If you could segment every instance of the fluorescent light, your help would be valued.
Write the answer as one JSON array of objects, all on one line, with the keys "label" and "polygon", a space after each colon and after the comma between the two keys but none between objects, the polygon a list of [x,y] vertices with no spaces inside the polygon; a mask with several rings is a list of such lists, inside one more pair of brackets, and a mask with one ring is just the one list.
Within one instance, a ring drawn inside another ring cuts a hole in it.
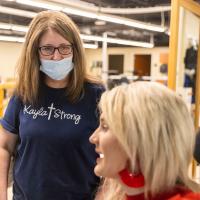
[{"label": "fluorescent light", "polygon": [[7,30],[11,29],[11,25],[9,24],[0,23],[0,29],[5,29]]},{"label": "fluorescent light", "polygon": [[[82,34],[80,35],[83,40],[99,41],[102,42],[106,41],[108,43],[118,44],[123,45],[134,46],[148,48],[153,48],[154,46],[154,44],[145,42],[141,42],[129,40],[118,39],[114,38],[104,38],[99,36],[85,35]],[[0,40],[3,41],[23,42],[24,42],[25,39],[21,37],[2,36],[1,36],[0,35]],[[84,44],[85,46],[83,47],[88,48],[98,48],[97,44]]]},{"label": "fluorescent light", "polygon": [[100,26],[102,26],[106,24],[106,22],[101,20],[96,20],[95,23],[95,25]]},{"label": "fluorescent light", "polygon": [[24,38],[20,37],[6,36],[0,35],[0,41],[4,41],[17,42],[23,42],[26,40]]},{"label": "fluorescent light", "polygon": [[62,10],[62,11],[69,14],[77,15],[89,18],[97,19],[100,20],[113,23],[125,25],[137,28],[154,31],[159,32],[164,32],[166,28],[157,25],[153,25],[148,23],[145,23],[138,21],[126,18],[119,17],[117,16],[107,15],[99,13],[94,13],[86,11],[79,10],[79,9],[70,8],[66,8]]},{"label": "fluorescent light", "polygon": [[118,44],[122,45],[135,46],[139,47],[152,48],[154,47],[154,44],[145,42],[140,42],[136,41],[128,40],[113,38],[105,38],[98,36],[89,35],[85,35],[81,34],[81,38],[84,40],[98,41],[102,42],[106,41],[108,43]]},{"label": "fluorescent light", "polygon": [[37,13],[29,11],[22,10],[18,9],[11,8],[2,6],[0,6],[0,13],[2,13],[7,14],[20,16],[25,17],[32,18],[36,16],[37,14]]},{"label": "fluorescent light", "polygon": [[63,9],[62,10],[62,11],[68,14],[76,15],[85,17],[90,18],[97,19],[98,17],[99,16],[95,13],[90,12],[74,8],[65,8]]},{"label": "fluorescent light", "polygon": [[4,29],[9,30],[17,31],[26,33],[28,31],[28,27],[24,26],[10,24],[2,23],[0,23],[0,29]]},{"label": "fluorescent light", "polygon": [[45,1],[41,1],[23,0],[16,0],[17,3],[23,4],[36,7],[52,10],[56,10],[66,12],[64,13],[71,14],[81,16],[94,19],[98,19],[101,20],[118,24],[120,24],[137,28],[154,31],[159,32],[164,32],[166,28],[162,26],[146,23],[130,19],[122,17],[118,17],[118,16],[103,14],[98,12],[94,12],[78,9],[80,8],[65,7],[57,6],[54,4],[48,4],[43,2]]},{"label": "fluorescent light", "polygon": [[62,7],[50,4],[42,3],[44,2],[39,2],[28,0],[16,0],[17,3],[24,4],[30,6],[42,8],[49,10],[61,11],[62,9]]},{"label": "fluorescent light", "polygon": [[80,35],[83,40],[87,40],[96,41],[102,42],[106,40],[103,38],[103,37],[91,35],[86,35],[82,34]]},{"label": "fluorescent light", "polygon": [[100,14],[98,17],[98,19],[109,22],[125,25],[137,28],[148,30],[160,32],[164,32],[166,28],[164,27],[159,26],[155,25],[153,25],[141,22],[135,20],[127,19],[125,20],[124,18],[116,16],[102,15]]},{"label": "fluorescent light", "polygon": [[103,7],[95,6],[95,4],[86,2],[81,0],[47,0],[49,1],[57,3],[64,4],[65,6],[76,7],[80,8],[81,9],[90,11],[97,12],[100,10],[102,13],[117,14],[121,14],[125,15],[130,14],[135,14],[154,13],[159,13],[169,11],[171,10],[171,6],[157,6],[141,8],[121,8]]},{"label": "fluorescent light", "polygon": [[150,43],[142,42],[127,40],[119,39],[112,38],[108,38],[106,39],[108,43],[111,43],[124,45],[135,46],[139,47],[152,48],[154,47],[154,44]]},{"label": "fluorescent light", "polygon": [[132,14],[138,14],[155,13],[159,13],[169,11],[171,10],[171,6],[157,6],[153,7],[137,8],[113,8],[101,7],[101,11],[105,13],[116,14],[125,14],[123,15]]},{"label": "fluorescent light", "polygon": [[[22,37],[18,37],[8,36],[0,35],[0,41],[16,42],[18,42],[23,43],[25,40],[26,39]],[[98,44],[91,44],[85,43],[83,44],[84,48],[98,49],[96,48],[98,48]]]},{"label": "fluorescent light", "polygon": [[128,20],[124,22],[125,25],[134,27],[142,29],[154,31],[159,32],[164,32],[166,28],[167,27],[158,26],[150,24],[148,24],[136,21],[130,20]]},{"label": "fluorescent light", "polygon": [[[116,38],[112,38],[110,37],[106,38],[99,36],[92,35],[88,35],[80,34],[80,36],[83,40],[87,40],[103,42],[105,41],[109,43],[125,45],[131,46],[135,46],[149,48],[153,48],[154,46],[154,44],[150,42],[150,43],[145,42],[141,42],[129,40],[127,40]],[[26,26],[15,25],[3,23],[0,23],[0,29],[13,30],[19,31],[26,32],[28,31],[28,27]],[[98,48],[97,46],[96,48]]]},{"label": "fluorescent light", "polygon": [[21,26],[17,25],[12,25],[11,29],[15,31],[25,32],[25,34],[28,30],[28,27]]},{"label": "fluorescent light", "polygon": [[93,44],[85,43],[83,44],[84,48],[97,49],[98,48],[98,44]]}]

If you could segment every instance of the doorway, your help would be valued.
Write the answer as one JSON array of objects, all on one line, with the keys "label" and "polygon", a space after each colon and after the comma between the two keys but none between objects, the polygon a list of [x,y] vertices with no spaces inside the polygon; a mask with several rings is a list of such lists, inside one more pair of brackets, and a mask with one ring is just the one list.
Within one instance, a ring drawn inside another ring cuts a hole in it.
[{"label": "doorway", "polygon": [[109,71],[109,75],[116,75],[123,74],[124,62],[124,55],[109,55],[108,65]]},{"label": "doorway", "polygon": [[141,76],[150,76],[151,68],[151,55],[147,54],[149,55],[143,55],[145,54],[139,55],[141,54],[135,54],[134,57],[134,75]]}]

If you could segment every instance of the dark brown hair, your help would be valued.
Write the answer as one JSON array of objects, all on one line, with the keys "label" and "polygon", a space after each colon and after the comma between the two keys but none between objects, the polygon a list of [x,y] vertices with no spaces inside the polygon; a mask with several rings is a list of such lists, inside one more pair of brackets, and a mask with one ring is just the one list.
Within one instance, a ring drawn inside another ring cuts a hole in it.
[{"label": "dark brown hair", "polygon": [[69,75],[69,80],[67,89],[66,93],[67,97],[70,102],[76,102],[79,98],[82,91],[83,93],[84,83],[85,81],[89,82],[93,82],[100,83],[94,78],[90,77],[86,75],[86,71],[85,54],[82,41],[80,37],[79,30],[71,19],[63,13],[59,12],[51,11],[43,11],[38,14],[32,21],[30,25],[29,30],[26,35],[26,38],[22,50],[21,55],[18,61],[17,66],[18,78],[16,88],[16,94],[21,98],[23,102],[28,102],[33,104],[37,104],[39,100],[39,95],[41,92],[40,86],[42,82],[42,77],[40,71],[40,63],[38,51],[38,47],[40,39],[43,34],[50,29],[54,30],[67,40],[73,45],[73,57],[74,67],[73,71]]}]

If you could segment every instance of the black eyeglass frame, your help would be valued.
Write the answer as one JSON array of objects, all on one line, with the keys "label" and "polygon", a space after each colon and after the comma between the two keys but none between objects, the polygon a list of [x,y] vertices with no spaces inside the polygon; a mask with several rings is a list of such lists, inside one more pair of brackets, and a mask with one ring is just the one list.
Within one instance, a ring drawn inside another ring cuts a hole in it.
[{"label": "black eyeglass frame", "polygon": [[[64,46],[55,47],[51,46],[42,46],[38,48],[40,52],[43,56],[52,56],[55,52],[56,48],[60,54],[63,55],[68,55],[72,53],[73,51],[73,45],[66,45]],[[45,47],[52,47],[53,49],[52,53],[50,54],[45,54],[42,52],[42,48],[44,48]],[[69,53],[65,54],[61,53],[60,48],[64,48],[62,47],[71,47],[71,51]]]}]

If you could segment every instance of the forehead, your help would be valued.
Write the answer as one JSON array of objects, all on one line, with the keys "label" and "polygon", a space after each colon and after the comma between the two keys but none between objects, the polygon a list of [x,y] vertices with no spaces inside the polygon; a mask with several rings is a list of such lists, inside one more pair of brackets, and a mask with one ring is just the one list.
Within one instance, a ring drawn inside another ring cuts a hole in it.
[{"label": "forehead", "polygon": [[57,46],[61,44],[65,44],[68,45],[71,43],[63,37],[58,33],[55,31],[51,29],[48,30],[41,36],[39,44],[40,46],[47,45],[47,44],[50,45]]}]

